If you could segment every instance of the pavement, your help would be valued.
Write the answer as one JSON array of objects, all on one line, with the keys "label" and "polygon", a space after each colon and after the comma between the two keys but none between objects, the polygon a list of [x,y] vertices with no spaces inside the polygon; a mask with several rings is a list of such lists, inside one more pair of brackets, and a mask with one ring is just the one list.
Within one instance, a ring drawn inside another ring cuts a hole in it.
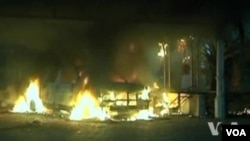
[{"label": "pavement", "polygon": [[[57,140],[64,141],[127,141],[188,141],[219,141],[221,140],[220,136],[213,137],[209,129],[207,122],[212,121],[215,123],[221,120],[211,119],[191,118],[186,116],[180,117],[170,117],[165,119],[148,121],[121,122],[107,121],[96,121],[92,120],[80,121],[69,121],[68,119],[50,115],[24,114],[17,114],[5,112],[1,112],[0,115],[0,141],[53,141]],[[231,119],[222,122],[227,122],[236,121],[241,124],[246,123],[250,124],[250,119]]]}]

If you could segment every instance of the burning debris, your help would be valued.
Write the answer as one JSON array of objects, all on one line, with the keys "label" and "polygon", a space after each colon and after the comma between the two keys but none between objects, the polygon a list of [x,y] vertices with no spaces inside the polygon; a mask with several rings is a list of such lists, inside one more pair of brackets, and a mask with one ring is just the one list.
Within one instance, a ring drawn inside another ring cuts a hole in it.
[{"label": "burning debris", "polygon": [[106,120],[104,119],[108,117],[105,113],[99,106],[99,104],[97,100],[92,94],[89,90],[84,90],[86,91],[81,92],[78,94],[75,102],[75,106],[72,111],[69,118],[71,120],[81,120],[86,119],[97,118],[101,120]]},{"label": "burning debris", "polygon": [[[101,104],[102,108],[107,109],[109,115],[113,118],[123,121],[147,120],[152,120],[150,119],[161,117],[168,113],[168,108],[167,101],[168,103],[167,95],[157,95],[160,93],[156,92],[159,88],[156,82],[155,84],[154,82],[153,87],[148,86],[146,87],[142,85],[135,84],[129,83],[116,83],[115,86],[117,87],[110,88],[107,90],[103,90],[101,94]],[[158,103],[153,102],[154,97],[159,97],[161,105],[160,109],[160,113],[157,114],[155,111],[155,107]],[[165,99],[165,106],[166,107],[162,106],[163,104]]]},{"label": "burning debris", "polygon": [[93,119],[95,118],[101,120],[105,120],[108,116],[101,108],[98,100],[94,95],[94,93],[86,87],[88,84],[89,77],[86,77],[83,82],[83,86],[81,91],[76,95],[76,97],[71,103],[74,105],[69,117],[70,120],[78,121],[86,119]]},{"label": "burning debris", "polygon": [[[72,99],[71,104],[74,107],[69,111],[65,111],[59,108],[58,113],[60,110],[60,115],[67,115],[66,118],[73,121],[79,121],[89,119],[97,119],[103,121],[108,119],[111,120],[116,120],[116,117],[121,115],[122,121],[149,120],[162,116],[169,112],[165,109],[168,109],[168,98],[166,93],[159,95],[162,100],[161,104],[163,108],[162,107],[159,115],[155,111],[155,104],[157,105],[157,103],[149,104],[152,102],[152,97],[151,93],[157,89],[159,89],[158,84],[154,83],[153,87],[146,87],[142,85],[122,83],[123,84],[115,84],[116,88],[112,89],[108,88],[108,90],[103,91],[96,97],[94,93],[86,86],[88,82],[88,78],[86,78],[83,85],[82,90],[79,91],[74,99]],[[31,81],[24,94],[18,97],[11,112],[16,113],[49,113],[50,110],[45,107],[41,98],[40,97],[39,85],[39,81],[40,80],[36,79]]]},{"label": "burning debris", "polygon": [[[111,119],[113,114],[117,116],[118,112],[114,112],[103,110],[105,109],[109,109],[107,108],[99,106],[101,105],[99,101],[93,95],[89,90],[86,90],[79,93],[75,101],[75,106],[71,112],[69,119],[78,121],[86,119],[91,119],[95,118],[100,120]],[[140,110],[137,112],[133,112],[126,120],[130,121],[141,120],[150,120],[152,116],[153,117],[157,117],[156,116],[153,112],[153,108],[149,109],[144,109]],[[116,95],[114,91],[109,91],[107,97],[110,101],[115,101],[120,99],[118,98],[124,98],[121,93],[117,94]],[[149,98],[149,94],[150,90],[148,89],[143,89],[140,96],[139,97],[143,100],[148,100]],[[121,102],[117,102],[114,104],[118,104],[118,106],[127,106],[125,103],[125,105]],[[100,99],[101,103],[103,100],[101,97]],[[111,105],[108,106],[112,106],[112,103]],[[104,100],[105,102],[105,97]]]},{"label": "burning debris", "polygon": [[14,106],[12,110],[12,112],[17,113],[45,113],[46,111],[46,109],[39,95],[39,81],[40,80],[36,79],[32,81],[31,81],[27,89],[26,90],[25,94],[19,97],[16,101]]}]

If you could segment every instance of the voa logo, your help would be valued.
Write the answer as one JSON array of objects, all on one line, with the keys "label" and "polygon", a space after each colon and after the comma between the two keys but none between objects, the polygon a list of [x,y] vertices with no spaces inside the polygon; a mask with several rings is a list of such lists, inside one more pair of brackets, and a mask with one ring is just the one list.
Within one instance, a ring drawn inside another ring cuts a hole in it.
[{"label": "voa logo", "polygon": [[[214,136],[218,136],[219,134],[219,128],[221,131],[221,124],[224,122],[216,122],[218,123],[212,122],[208,122],[208,126],[213,137]],[[236,131],[233,131],[234,129],[230,130],[228,130],[228,132],[230,135],[233,134],[237,134]],[[238,122],[231,122],[231,125],[238,125]]]},{"label": "voa logo", "polygon": [[227,134],[227,136],[246,136],[246,133],[244,129],[225,129]]}]

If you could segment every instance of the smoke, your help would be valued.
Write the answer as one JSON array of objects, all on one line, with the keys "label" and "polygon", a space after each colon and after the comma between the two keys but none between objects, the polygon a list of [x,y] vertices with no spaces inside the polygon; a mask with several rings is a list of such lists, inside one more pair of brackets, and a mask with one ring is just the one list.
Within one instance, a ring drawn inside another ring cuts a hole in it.
[{"label": "smoke", "polygon": [[51,20],[27,19],[21,19],[7,18],[1,20],[0,26],[1,24],[0,42],[8,44],[8,43],[15,44],[29,48],[33,48],[37,50],[47,51],[44,58],[41,62],[51,64],[60,64],[60,61],[71,62],[68,60],[73,60],[78,57],[82,58],[88,74],[90,78],[90,81],[95,81],[102,84],[104,80],[109,80],[114,77],[134,81],[139,81],[145,83],[150,83],[159,77],[154,74],[159,70],[160,62],[156,56],[157,52],[154,48],[158,43],[152,39],[159,38],[159,28],[153,32],[150,28],[139,25],[123,23],[115,23],[111,22],[107,23],[93,23],[77,21]]},{"label": "smoke", "polygon": [[133,30],[128,33],[128,31],[125,35],[124,32],[120,38],[118,42],[117,40],[117,47],[114,58],[113,71],[112,78],[118,81],[139,82],[144,84],[147,85],[153,84],[153,82],[155,82],[160,78],[157,74],[160,68],[161,63],[158,57],[157,58],[157,53],[158,51],[156,47],[157,45],[156,43],[150,35],[149,37],[144,34],[139,34],[138,36],[138,31],[133,31]]}]

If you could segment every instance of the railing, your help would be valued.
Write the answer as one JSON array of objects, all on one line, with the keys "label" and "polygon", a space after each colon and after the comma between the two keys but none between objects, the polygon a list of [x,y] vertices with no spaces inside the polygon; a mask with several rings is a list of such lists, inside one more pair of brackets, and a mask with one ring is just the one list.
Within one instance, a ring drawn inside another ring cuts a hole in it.
[{"label": "railing", "polygon": [[181,94],[178,94],[178,96],[168,104],[171,105],[177,101],[178,101],[178,106],[179,108],[181,104],[187,100],[190,96],[190,95],[181,96]]},{"label": "railing", "polygon": [[[173,107],[176,108],[178,108],[179,112],[181,109],[181,104],[183,103],[193,95],[205,95],[203,96],[207,95],[216,97],[214,96],[216,96],[216,91],[194,91],[186,90],[182,90],[180,91],[170,91],[170,93],[177,93],[178,96],[168,104],[170,105],[174,103],[174,102],[178,101],[177,107]],[[187,95],[182,96],[180,95],[185,94]]]},{"label": "railing", "polygon": [[[128,93],[127,92],[126,97],[122,98],[117,98],[113,100],[111,99],[103,99],[101,103],[102,108],[103,106],[104,108],[107,103],[108,105],[109,105],[111,109],[115,110],[122,109],[142,109],[148,107],[149,105],[150,100],[144,99],[146,100],[139,98],[139,94],[136,94]],[[133,98],[130,96],[133,95]],[[110,106],[109,104],[110,102],[111,104]],[[121,104],[118,104],[119,103]]]}]

